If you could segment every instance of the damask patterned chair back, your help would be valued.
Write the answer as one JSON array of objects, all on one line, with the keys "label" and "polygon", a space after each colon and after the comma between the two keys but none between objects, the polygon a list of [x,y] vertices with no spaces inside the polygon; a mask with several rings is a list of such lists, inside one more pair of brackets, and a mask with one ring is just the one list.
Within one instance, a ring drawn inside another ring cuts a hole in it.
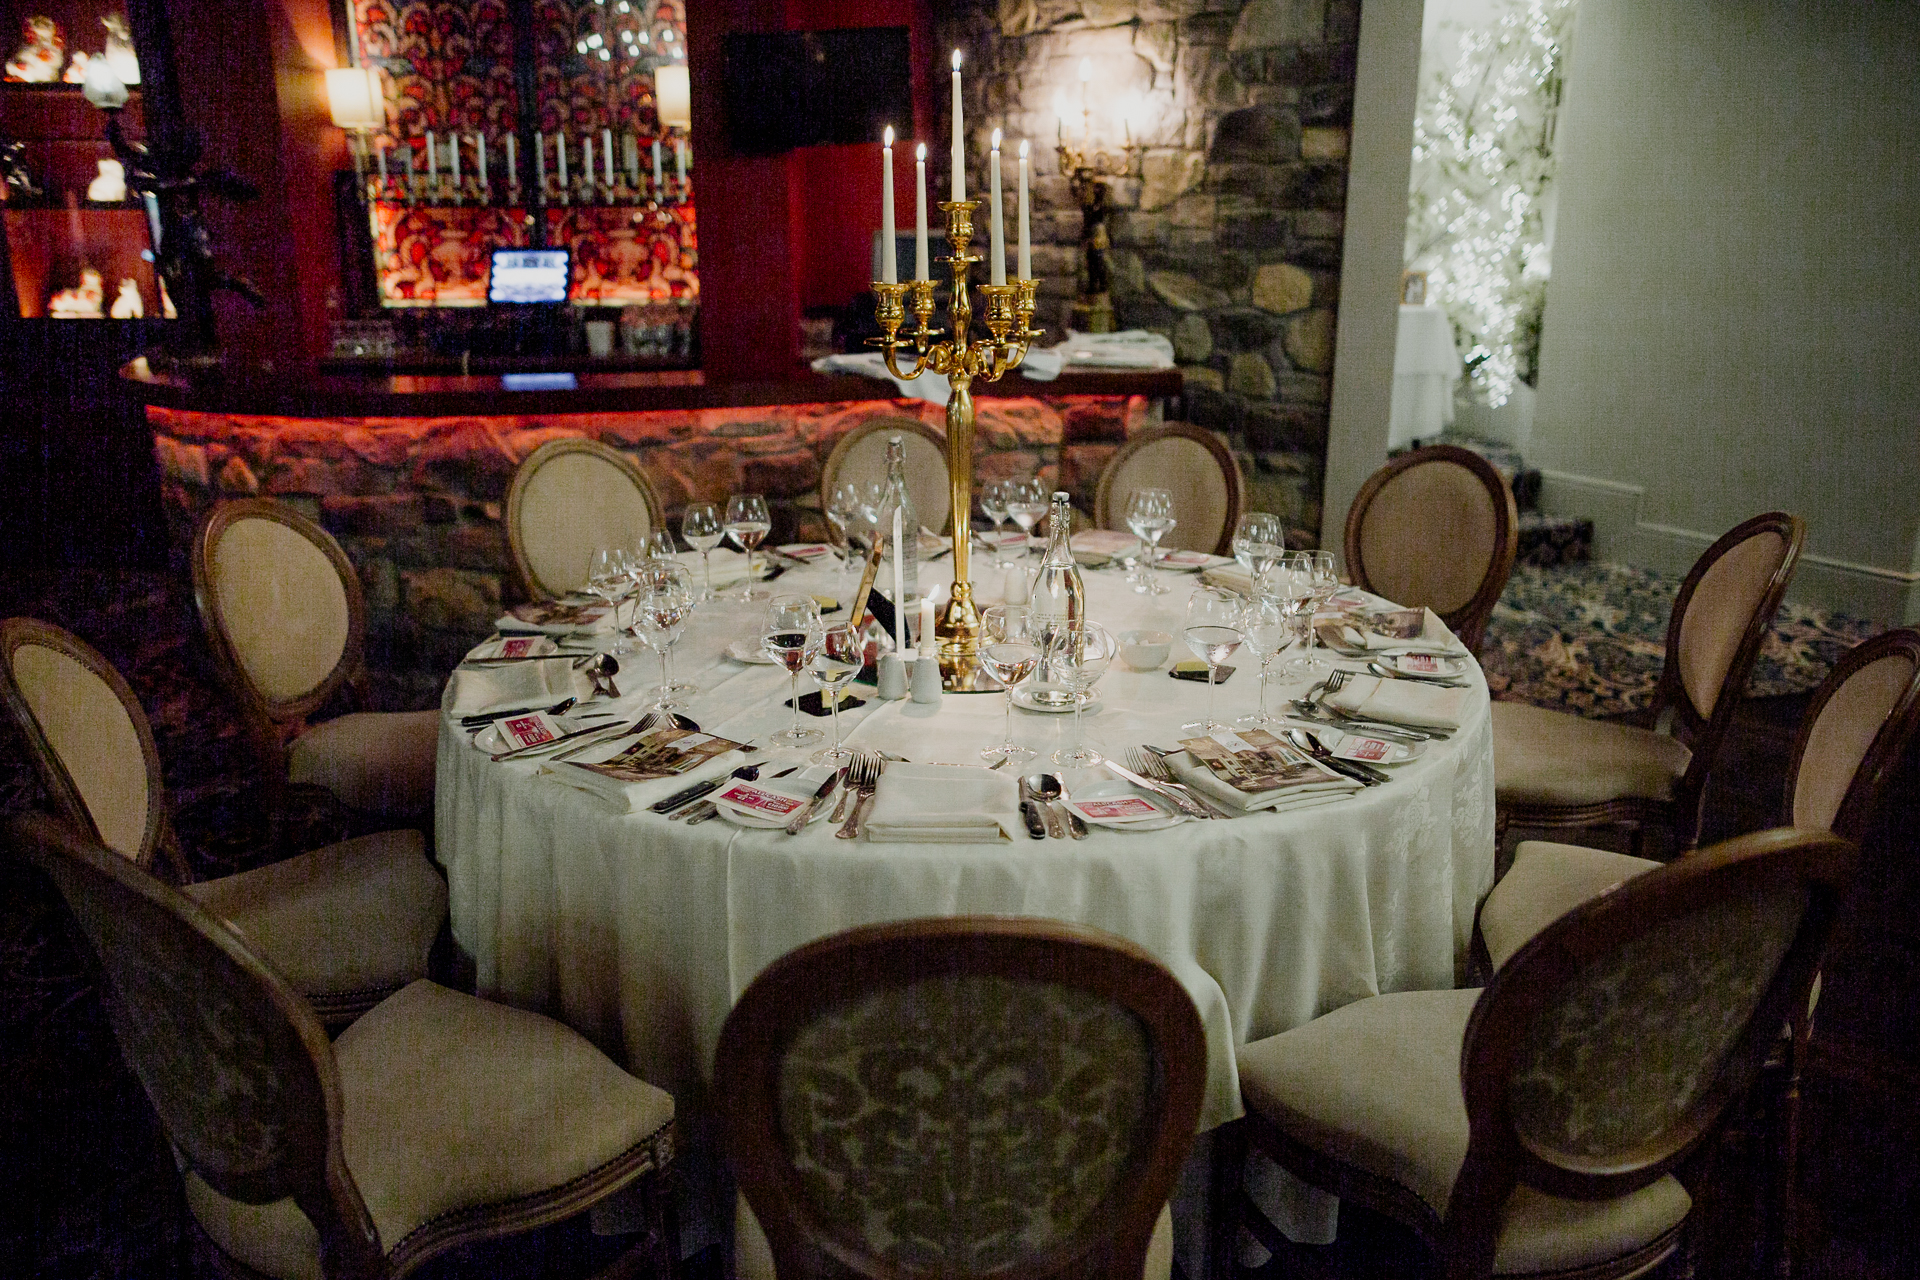
[{"label": "damask patterned chair back", "polygon": [[630,457],[593,439],[574,438],[549,441],[527,456],[516,470],[508,493],[507,522],[510,551],[524,591],[535,600],[556,598],[583,587],[590,553],[599,548],[642,549],[650,533],[664,524],[660,502],[644,472]]},{"label": "damask patterned chair back", "polygon": [[1123,529],[1130,493],[1139,488],[1166,488],[1171,496],[1177,525],[1163,538],[1163,547],[1227,555],[1244,505],[1244,481],[1232,454],[1216,435],[1186,423],[1170,423],[1136,433],[1111,458],[1098,479],[1095,496],[1095,525],[1102,529]]},{"label": "damask patterned chair back", "polygon": [[1561,1197],[1596,1200],[1621,1197],[1660,1178],[1708,1132],[1728,1104],[1742,1096],[1795,1005],[1803,1008],[1842,893],[1855,863],[1855,846],[1831,833],[1784,828],[1734,839],[1645,873],[1575,909],[1538,934],[1501,968],[1474,1008],[1461,1055],[1461,1075],[1471,1132],[1468,1156],[1454,1187],[1446,1221],[1456,1274],[1488,1274],[1499,1218],[1516,1180]]},{"label": "damask patterned chair back", "polygon": [[129,685],[103,656],[69,632],[31,618],[0,620],[0,700],[26,744],[28,757],[40,782],[67,823],[143,867],[151,867],[156,849],[166,848],[177,872],[181,870],[166,817],[161,769],[149,723]]},{"label": "damask patterned chair back", "polygon": [[1347,570],[1358,586],[1405,606],[1432,608],[1470,649],[1477,649],[1491,612],[1509,578],[1517,551],[1518,515],[1510,487],[1498,471],[1481,455],[1455,446],[1439,445],[1415,450],[1396,459],[1369,478],[1356,496],[1347,516],[1343,546]]},{"label": "damask patterned chair back", "polygon": [[1139,1277],[1152,1231],[1194,1134],[1204,1075],[1204,1035],[1190,997],[1166,969],[1134,945],[1096,931],[1049,921],[983,917],[925,920],[857,929],[801,948],[769,966],[745,991],[723,1029],[715,1066],[716,1095],[725,1105],[729,1154],[742,1191],[766,1232],[780,1280],[828,1276]]},{"label": "damask patterned chair back", "polygon": [[1864,837],[1883,783],[1899,763],[1920,722],[1920,631],[1898,628],[1875,637],[1850,651],[1834,668],[1815,695],[1799,729],[1787,785],[1787,820],[1799,827],[1829,829],[1859,843]]},{"label": "damask patterned chair back", "polygon": [[[31,813],[10,821],[11,847],[49,874],[98,956],[106,978],[104,997],[121,1051],[150,1097],[169,1140],[192,1170],[220,1194],[255,1205],[293,1197],[343,1263],[356,1259],[376,1275],[383,1266],[374,1227],[347,1170],[330,1117],[341,1105],[332,1054],[323,1028],[301,998],[257,958],[235,933],[185,896],[52,818]],[[342,1264],[335,1273],[362,1274]]]},{"label": "damask patterned chair back", "polygon": [[895,435],[902,437],[908,490],[922,525],[936,533],[946,533],[951,514],[951,491],[946,461],[946,442],[944,434],[918,420],[895,414],[862,422],[842,436],[830,453],[821,471],[821,510],[826,510],[835,489],[846,482],[861,485],[884,483],[887,477],[886,444]]}]

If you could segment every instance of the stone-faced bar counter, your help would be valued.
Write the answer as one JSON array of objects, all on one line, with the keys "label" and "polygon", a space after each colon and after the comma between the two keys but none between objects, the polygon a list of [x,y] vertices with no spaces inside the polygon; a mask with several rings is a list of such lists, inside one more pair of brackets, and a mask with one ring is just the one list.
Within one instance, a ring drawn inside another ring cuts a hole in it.
[{"label": "stone-faced bar counter", "polygon": [[[567,412],[567,400],[419,395],[415,400],[312,396],[312,412],[289,413],[288,394],[245,394],[230,387],[197,394],[165,389],[130,371],[129,380],[146,393],[171,535],[183,552],[199,515],[220,498],[264,495],[287,501],[336,535],[360,575],[368,607],[368,660],[384,706],[433,706],[447,671],[517,596],[503,520],[507,488],[518,462],[551,438],[586,436],[633,455],[653,481],[675,529],[689,501],[719,501],[738,491],[764,493],[774,513],[773,542],[825,538],[818,493],[822,465],[843,434],[872,419],[907,418],[942,427],[943,407],[921,401],[873,397],[883,384],[853,379],[805,379],[757,394],[629,394],[619,398],[632,406],[669,398],[685,406]],[[1035,474],[1072,492],[1089,513],[1100,468],[1129,435],[1161,419],[1161,399],[1180,391],[1176,375],[1089,375],[1007,389],[1042,393],[982,397],[978,403],[976,475],[984,480]],[[825,392],[836,397],[811,403],[700,404],[701,399],[765,399],[798,399]],[[497,413],[408,413],[490,405]],[[341,409],[389,409],[388,413],[334,413]]]}]

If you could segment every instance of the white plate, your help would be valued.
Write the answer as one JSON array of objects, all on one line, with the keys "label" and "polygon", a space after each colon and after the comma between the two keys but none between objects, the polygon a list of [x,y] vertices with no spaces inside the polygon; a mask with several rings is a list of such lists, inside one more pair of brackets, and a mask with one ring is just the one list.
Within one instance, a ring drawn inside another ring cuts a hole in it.
[{"label": "white plate", "polygon": [[1387,659],[1394,669],[1406,674],[1422,676],[1447,678],[1461,676],[1467,671],[1467,659],[1463,656],[1441,656],[1425,653],[1399,653]]},{"label": "white plate", "polygon": [[[1071,702],[1060,705],[1051,705],[1035,701],[1029,685],[1024,684],[1014,689],[1013,704],[1027,710],[1048,714],[1069,714],[1073,709]],[[1082,714],[1090,715],[1098,712],[1101,700],[1101,691],[1096,688],[1090,691],[1082,708]],[[1060,686],[1048,686],[1055,689]]]},{"label": "white plate", "polygon": [[1077,801],[1120,798],[1140,799],[1159,808],[1164,816],[1157,819],[1123,820],[1119,821],[1082,816],[1088,823],[1122,831],[1144,832],[1157,831],[1179,824],[1185,820],[1181,815],[1171,812],[1165,801],[1145,793],[1123,780],[1113,779],[1074,789],[1072,798]]},{"label": "white plate", "polygon": [[725,653],[727,657],[739,663],[751,665],[778,665],[766,653],[761,645],[742,640],[734,640],[726,646]]},{"label": "white plate", "polygon": [[[773,829],[784,828],[791,819],[791,814],[778,818],[766,817],[738,807],[720,798],[721,793],[729,787],[723,787],[709,797],[714,803],[720,817],[741,827]],[[816,777],[810,784],[802,783],[807,789],[803,795],[783,785],[792,779],[781,779],[770,785],[751,784],[771,793],[801,799],[806,803],[811,803],[813,790],[817,789],[822,779]],[[830,802],[819,807],[810,819],[810,824],[819,821],[830,813],[835,806]]]}]

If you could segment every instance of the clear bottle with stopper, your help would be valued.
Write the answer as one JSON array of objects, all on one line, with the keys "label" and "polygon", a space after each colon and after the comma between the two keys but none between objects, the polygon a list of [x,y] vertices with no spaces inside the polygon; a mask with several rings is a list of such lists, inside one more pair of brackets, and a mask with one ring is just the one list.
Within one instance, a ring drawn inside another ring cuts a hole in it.
[{"label": "clear bottle with stopper", "polygon": [[920,524],[906,482],[904,443],[901,437],[893,436],[888,440],[886,493],[878,517],[878,536],[882,539],[886,561],[880,569],[880,583],[891,595],[897,622],[896,633],[910,643],[909,621],[916,616],[919,596]]},{"label": "clear bottle with stopper", "polygon": [[1086,594],[1082,574],[1072,555],[1070,541],[1073,514],[1068,492],[1056,491],[1052,496],[1048,522],[1048,545],[1029,590],[1028,610],[1036,622],[1052,626],[1077,626],[1086,618]]}]

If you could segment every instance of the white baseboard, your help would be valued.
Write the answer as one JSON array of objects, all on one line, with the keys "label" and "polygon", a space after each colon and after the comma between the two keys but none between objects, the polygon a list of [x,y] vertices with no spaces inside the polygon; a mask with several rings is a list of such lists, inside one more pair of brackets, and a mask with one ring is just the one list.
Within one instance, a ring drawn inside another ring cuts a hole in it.
[{"label": "white baseboard", "polygon": [[1640,486],[1543,469],[1539,504],[1542,511],[1549,514],[1591,519],[1594,524],[1593,559],[1614,563],[1635,563],[1630,558],[1643,490]]}]

